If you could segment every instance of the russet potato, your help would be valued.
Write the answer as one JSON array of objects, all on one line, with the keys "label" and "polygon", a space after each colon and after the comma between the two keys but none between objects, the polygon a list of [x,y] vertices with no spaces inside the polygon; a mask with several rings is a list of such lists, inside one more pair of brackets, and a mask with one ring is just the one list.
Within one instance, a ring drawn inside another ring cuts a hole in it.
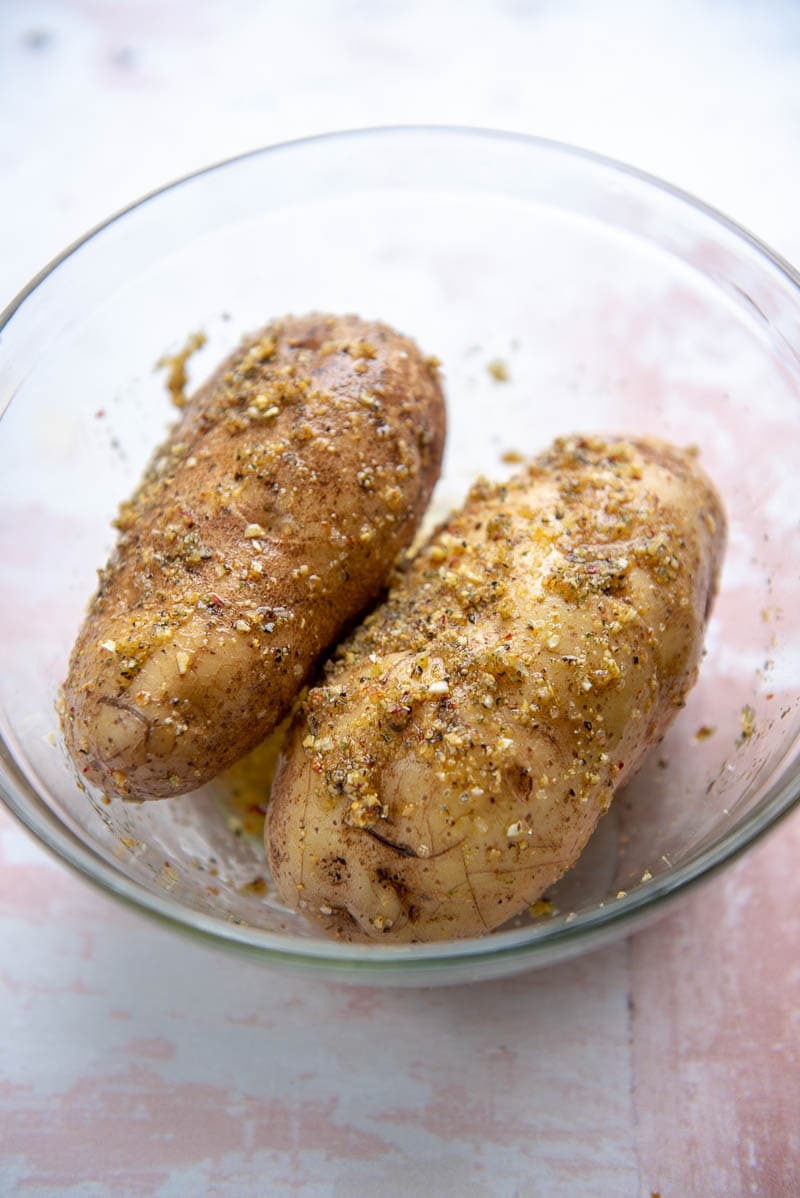
[{"label": "russet potato", "polygon": [[278,320],[244,343],[188,402],[176,427],[155,455],[138,490],[119,512],[119,538],[74,647],[64,688],[63,721],[66,743],[82,777],[110,795],[139,799],[176,795],[199,787],[258,743],[283,718],[320,657],[378,594],[398,553],[410,543],[440,471],[446,414],[435,361],[422,356],[414,343],[382,324],[351,317],[311,316]]},{"label": "russet potato", "polygon": [[507,484],[477,483],[468,498],[395,579],[387,600],[345,641],[299,709],[279,764],[265,830],[273,875],[282,898],[339,937],[397,941],[427,941],[483,934],[525,910],[575,862],[617,790],[664,734],[696,677],[725,541],[725,520],[720,500],[693,455],[655,440],[611,440],[579,437],[560,440]]}]

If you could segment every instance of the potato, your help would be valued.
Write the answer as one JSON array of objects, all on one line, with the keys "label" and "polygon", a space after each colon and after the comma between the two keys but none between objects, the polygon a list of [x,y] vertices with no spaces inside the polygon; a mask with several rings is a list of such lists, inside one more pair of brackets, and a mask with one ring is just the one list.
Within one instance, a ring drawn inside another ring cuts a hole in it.
[{"label": "potato", "polygon": [[409,544],[439,474],[446,417],[434,359],[423,359],[415,345],[386,326],[350,317],[312,316],[279,320],[245,343],[190,400],[172,434],[153,459],[138,492],[120,509],[118,540],[73,651],[64,690],[64,739],[82,775],[110,795],[139,799],[176,795],[198,787],[247,752],[282,719],[320,656],[378,594],[398,553]]},{"label": "potato", "polygon": [[275,881],[283,899],[341,937],[417,942],[477,935],[496,928],[524,910],[573,865],[616,791],[663,735],[695,679],[725,539],[725,520],[719,498],[691,455],[654,440],[612,441],[578,437],[559,441],[508,484],[480,483],[395,582],[389,596],[346,641],[299,711],[279,766],[267,819],[266,840]]}]

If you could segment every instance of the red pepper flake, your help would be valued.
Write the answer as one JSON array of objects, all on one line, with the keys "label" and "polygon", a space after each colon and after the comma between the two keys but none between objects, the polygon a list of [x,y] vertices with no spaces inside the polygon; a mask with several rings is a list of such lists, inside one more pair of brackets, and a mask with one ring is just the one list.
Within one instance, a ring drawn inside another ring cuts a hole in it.
[{"label": "red pepper flake", "polygon": [[102,419],[106,414],[104,408],[99,408],[95,414],[95,418]]},{"label": "red pepper flake", "polygon": [[319,761],[315,761],[312,765],[312,771],[318,774],[322,772],[322,765]]},{"label": "red pepper flake", "polygon": [[219,608],[224,606],[225,602],[220,596],[215,593],[211,593],[209,600],[210,603]]},{"label": "red pepper flake", "polygon": [[618,762],[618,769],[621,770],[624,768],[624,762]]}]

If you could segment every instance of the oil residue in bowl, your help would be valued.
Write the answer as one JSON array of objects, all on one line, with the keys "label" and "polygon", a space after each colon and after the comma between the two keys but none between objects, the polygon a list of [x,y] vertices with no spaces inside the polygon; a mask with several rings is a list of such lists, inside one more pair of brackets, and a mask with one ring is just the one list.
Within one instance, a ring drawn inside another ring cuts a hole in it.
[{"label": "oil residue in bowl", "polygon": [[224,810],[229,828],[234,834],[247,836],[262,842],[265,816],[280,752],[290,721],[288,716],[262,743],[221,775],[217,783],[219,801]]}]

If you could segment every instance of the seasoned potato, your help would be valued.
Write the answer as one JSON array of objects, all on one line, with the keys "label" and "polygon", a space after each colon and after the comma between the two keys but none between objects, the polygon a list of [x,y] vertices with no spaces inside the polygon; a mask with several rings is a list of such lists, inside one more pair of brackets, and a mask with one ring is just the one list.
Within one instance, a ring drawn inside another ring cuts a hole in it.
[{"label": "seasoned potato", "polygon": [[480,935],[524,911],[575,862],[614,794],[664,733],[694,681],[724,545],[725,521],[719,498],[691,455],[660,442],[564,438],[506,485],[476,484],[463,507],[439,529],[395,582],[389,596],[346,641],[299,711],[278,769],[265,831],[271,866],[282,897],[338,935],[400,942]]},{"label": "seasoned potato", "polygon": [[318,658],[379,592],[399,551],[409,544],[439,474],[446,416],[434,361],[422,357],[414,344],[382,324],[315,315],[278,321],[244,344],[190,400],[177,426],[154,458],[137,493],[120,509],[119,538],[72,654],[64,697],[65,742],[82,774],[109,794],[136,799],[174,795],[196,788],[251,749],[284,716]]}]

